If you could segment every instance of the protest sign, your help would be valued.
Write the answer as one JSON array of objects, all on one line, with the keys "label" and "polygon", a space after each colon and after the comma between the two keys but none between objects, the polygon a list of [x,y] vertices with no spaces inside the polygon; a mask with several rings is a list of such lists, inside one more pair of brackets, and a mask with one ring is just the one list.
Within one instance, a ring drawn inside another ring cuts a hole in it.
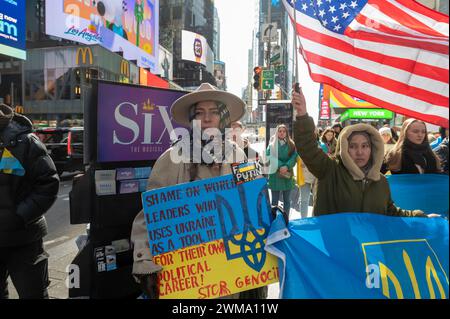
[{"label": "protest sign", "polygon": [[[237,184],[234,175],[228,175],[145,192],[142,196],[145,219],[147,224],[150,247],[155,262],[163,266],[163,270],[159,275],[160,298],[215,298],[267,285],[278,281],[278,272],[277,259],[264,251],[264,245],[272,220],[267,189],[267,181],[263,178],[249,178],[247,182]],[[245,175],[251,175],[247,163],[240,173],[238,168],[234,168],[241,178]]]}]

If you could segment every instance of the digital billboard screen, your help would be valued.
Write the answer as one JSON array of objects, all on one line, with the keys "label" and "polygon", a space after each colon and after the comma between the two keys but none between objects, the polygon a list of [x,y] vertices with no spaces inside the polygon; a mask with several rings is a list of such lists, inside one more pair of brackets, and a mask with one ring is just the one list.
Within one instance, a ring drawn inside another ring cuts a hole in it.
[{"label": "digital billboard screen", "polygon": [[86,44],[98,44],[114,52],[123,52],[123,57],[128,60],[136,60],[138,65],[145,68],[150,68],[151,72],[158,73],[159,21],[159,0],[115,0],[101,1],[87,0],[83,1],[75,0],[66,0],[62,1],[46,1],[46,34]]},{"label": "digital billboard screen", "polygon": [[25,24],[25,0],[0,0],[0,54],[14,57],[22,59],[26,59]]},{"label": "digital billboard screen", "polygon": [[208,43],[206,38],[199,34],[191,32],[186,30],[182,30],[182,59],[203,64],[210,73],[213,73],[213,53]]}]

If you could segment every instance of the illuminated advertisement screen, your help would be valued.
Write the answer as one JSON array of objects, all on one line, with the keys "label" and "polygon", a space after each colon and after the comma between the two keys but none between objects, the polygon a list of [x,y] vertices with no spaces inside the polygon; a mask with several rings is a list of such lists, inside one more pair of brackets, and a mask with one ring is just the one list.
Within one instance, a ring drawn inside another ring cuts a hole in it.
[{"label": "illuminated advertisement screen", "polygon": [[213,71],[213,53],[210,47],[207,42],[206,38],[199,34],[191,32],[186,30],[182,30],[182,59],[203,64],[210,73],[214,72]]},{"label": "illuminated advertisement screen", "polygon": [[14,57],[22,59],[26,59],[25,27],[25,0],[0,0],[0,54]]},{"label": "illuminated advertisement screen", "polygon": [[139,67],[150,68],[153,73],[158,73],[159,21],[159,0],[114,0],[102,1],[86,0],[82,1],[76,0],[69,0],[59,1],[46,1],[46,34],[86,44],[98,44],[114,52],[123,52],[123,57],[128,60],[136,60]]}]

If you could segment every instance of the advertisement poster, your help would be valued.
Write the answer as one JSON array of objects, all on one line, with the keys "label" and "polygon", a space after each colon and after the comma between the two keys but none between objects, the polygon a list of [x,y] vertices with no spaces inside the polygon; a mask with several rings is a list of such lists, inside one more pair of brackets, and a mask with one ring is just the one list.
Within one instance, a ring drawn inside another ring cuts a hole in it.
[{"label": "advertisement poster", "polygon": [[242,167],[234,167],[238,180],[232,175],[203,180],[145,192],[142,196],[144,213],[146,220],[151,250],[156,263],[164,268],[159,274],[159,284],[160,298],[208,299],[221,297],[274,283],[279,280],[277,259],[264,250],[265,242],[272,220],[266,178],[251,179],[255,176],[255,167],[245,162]]},{"label": "advertisement poster", "polygon": [[159,0],[128,0],[90,1],[68,0],[61,1],[49,0],[46,3],[46,34],[55,36],[85,44],[98,44],[114,52],[122,51],[124,59],[137,61],[138,66],[149,68],[154,73],[158,73],[159,48]]},{"label": "advertisement poster", "polygon": [[225,67],[225,63],[221,61],[214,61],[214,76],[216,80],[217,86],[218,88],[222,90],[226,90],[226,86]]},{"label": "advertisement poster", "polygon": [[25,0],[0,0],[0,54],[9,56],[25,60],[26,58],[25,33]]},{"label": "advertisement poster", "polygon": [[159,75],[163,78],[167,79],[168,80],[173,80],[173,54],[171,53],[166,49],[160,45],[159,48]]},{"label": "advertisement poster", "polygon": [[171,122],[170,108],[174,101],[185,94],[185,92],[121,84],[98,82],[98,124],[97,162],[155,160],[170,147],[171,143],[170,133],[176,128],[181,126]]}]

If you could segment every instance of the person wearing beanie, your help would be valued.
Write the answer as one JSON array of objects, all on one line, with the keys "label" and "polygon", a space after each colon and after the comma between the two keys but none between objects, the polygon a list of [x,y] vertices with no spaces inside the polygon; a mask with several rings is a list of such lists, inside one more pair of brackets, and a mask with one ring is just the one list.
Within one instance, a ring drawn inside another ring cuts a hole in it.
[{"label": "person wearing beanie", "polygon": [[383,127],[379,129],[379,132],[383,140],[384,144],[384,152],[386,153],[392,149],[395,143],[393,139],[392,132],[391,128],[387,127]]},{"label": "person wearing beanie", "polygon": [[32,124],[25,116],[14,113],[10,107],[4,104],[0,104],[0,299],[5,299],[9,297],[7,280],[9,276],[21,299],[37,299],[48,298],[47,288],[49,284],[48,275],[48,254],[44,251],[43,238],[47,233],[47,227],[44,215],[53,204],[56,199],[59,188],[59,180],[54,163],[48,154],[46,148],[32,132]]},{"label": "person wearing beanie", "polygon": [[343,127],[341,123],[334,123],[331,128],[334,130],[335,134],[335,138],[338,139],[339,135],[343,129]]},{"label": "person wearing beanie", "polygon": [[300,89],[299,93],[293,91],[292,104],[298,113],[293,127],[295,143],[298,151],[306,165],[312,174],[317,177],[317,182],[314,188],[314,199],[313,212],[314,216],[339,213],[356,212],[364,212],[403,217],[439,217],[435,214],[426,215],[421,210],[405,210],[396,206],[392,199],[389,185],[386,178],[380,171],[384,156],[384,144],[378,130],[370,125],[362,123],[348,126],[343,129],[338,138],[335,157],[330,159],[315,143],[314,138],[315,125],[312,118],[307,114],[306,101]]}]

